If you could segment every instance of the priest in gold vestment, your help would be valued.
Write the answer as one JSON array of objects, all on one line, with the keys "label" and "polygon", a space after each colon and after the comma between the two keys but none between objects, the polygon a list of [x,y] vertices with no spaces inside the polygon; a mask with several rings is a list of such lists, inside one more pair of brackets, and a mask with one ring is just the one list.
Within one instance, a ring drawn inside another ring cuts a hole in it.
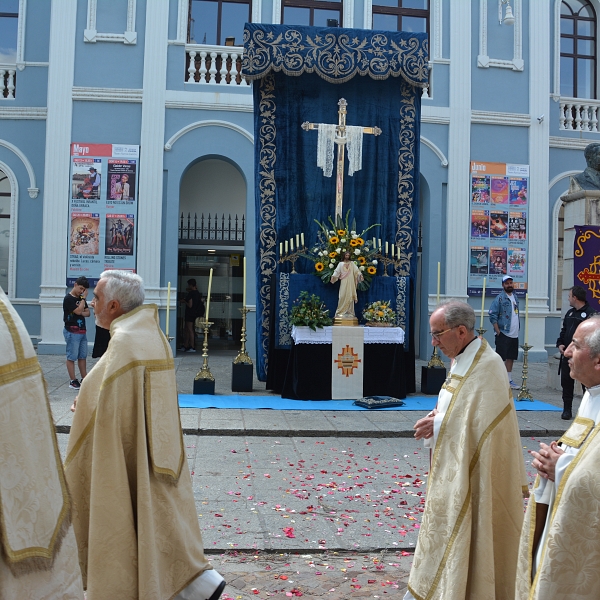
[{"label": "priest in gold vestment", "polygon": [[594,316],[580,324],[564,354],[568,361],[571,377],[581,382],[587,388],[575,420],[560,440],[549,445],[542,443],[539,452],[532,452],[534,459],[531,464],[538,472],[524,522],[519,555],[516,597],[520,600],[597,600],[600,596],[600,350],[600,316]]},{"label": "priest in gold vestment", "polygon": [[110,330],[111,341],[106,352],[83,381],[76,406],[65,462],[66,477],[74,499],[74,522],[87,600],[172,600],[217,600],[226,584],[205,558],[181,430],[173,358],[167,340],[160,329],[156,305],[143,305],[144,291],[142,279],[136,274],[115,270],[102,273],[91,304],[98,325]]},{"label": "priest in gold vestment", "polygon": [[0,287],[0,596],[1,600],[50,599],[83,599],[83,589],[77,554],[77,547],[71,520],[72,507],[64,475],[43,375],[34,349],[24,324]]},{"label": "priest in gold vestment", "polygon": [[436,409],[415,423],[415,439],[423,439],[432,452],[425,507],[405,599],[482,600],[494,599],[511,600],[514,596],[518,546],[523,514],[523,494],[527,489],[517,418],[503,362],[484,340],[474,335],[475,312],[464,302],[450,301],[437,307],[430,319],[432,344],[439,347],[452,361],[449,375],[439,395]]}]

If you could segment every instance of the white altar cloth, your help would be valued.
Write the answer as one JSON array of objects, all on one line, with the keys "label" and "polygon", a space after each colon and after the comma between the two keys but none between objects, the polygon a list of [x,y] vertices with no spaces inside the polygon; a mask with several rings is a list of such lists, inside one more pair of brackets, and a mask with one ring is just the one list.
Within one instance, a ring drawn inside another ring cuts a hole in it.
[{"label": "white altar cloth", "polygon": [[[367,344],[404,344],[404,330],[399,327],[363,327],[364,331],[364,343]],[[329,326],[312,331],[308,326],[292,326],[292,338],[295,344],[332,344],[332,332],[333,326]]]}]

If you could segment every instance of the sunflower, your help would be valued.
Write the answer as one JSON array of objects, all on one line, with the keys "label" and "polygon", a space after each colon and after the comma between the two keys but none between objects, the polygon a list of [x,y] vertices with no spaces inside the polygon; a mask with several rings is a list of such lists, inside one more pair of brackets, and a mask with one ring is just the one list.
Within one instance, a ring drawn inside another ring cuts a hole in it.
[{"label": "sunflower", "polygon": [[332,258],[332,259],[337,257],[337,253],[334,251],[333,251],[329,253],[329,257]]},{"label": "sunflower", "polygon": [[358,261],[360,265],[364,265],[366,262],[366,260],[364,256],[359,256],[358,259]]},{"label": "sunflower", "polygon": [[329,243],[332,245],[337,245],[339,242],[339,238],[335,236],[331,236],[333,237],[329,238]]},{"label": "sunflower", "polygon": [[349,243],[350,243],[350,246],[355,247],[358,245],[359,245],[356,239],[351,239]]},{"label": "sunflower", "polygon": [[347,232],[343,229],[338,229],[337,232],[338,236],[344,236],[346,233]]},{"label": "sunflower", "polygon": [[363,239],[359,237],[357,238],[356,239],[357,245],[361,246],[365,244],[364,239]]},{"label": "sunflower", "polygon": [[321,262],[317,262],[315,265],[315,267],[316,271],[320,272],[324,270],[324,264]]},{"label": "sunflower", "polygon": [[374,266],[370,266],[367,268],[367,272],[371,275],[372,275],[376,274],[376,268]]}]

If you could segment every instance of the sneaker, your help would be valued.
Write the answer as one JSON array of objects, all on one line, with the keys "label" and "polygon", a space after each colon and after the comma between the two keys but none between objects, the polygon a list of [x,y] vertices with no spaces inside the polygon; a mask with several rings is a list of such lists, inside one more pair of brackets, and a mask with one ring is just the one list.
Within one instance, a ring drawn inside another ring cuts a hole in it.
[{"label": "sneaker", "polygon": [[76,379],[73,380],[69,382],[69,388],[79,390],[80,388],[80,384],[78,380]]},{"label": "sneaker", "polygon": [[196,353],[196,352],[195,348],[190,348],[186,350],[186,352],[195,353]]},{"label": "sneaker", "polygon": [[514,381],[510,380],[509,379],[509,384],[511,389],[515,390],[519,390],[521,386],[515,383]]}]

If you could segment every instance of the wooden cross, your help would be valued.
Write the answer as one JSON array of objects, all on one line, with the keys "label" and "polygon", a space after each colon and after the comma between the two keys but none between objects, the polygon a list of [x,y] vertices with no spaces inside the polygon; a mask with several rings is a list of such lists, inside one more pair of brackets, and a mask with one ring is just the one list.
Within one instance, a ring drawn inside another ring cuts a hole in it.
[{"label": "wooden cross", "polygon": [[[336,223],[338,217],[342,218],[342,207],[343,185],[344,177],[343,172],[346,138],[346,124],[347,102],[343,97],[338,101],[338,123],[336,127],[336,144],[338,148],[337,157],[336,186]],[[382,130],[378,127],[362,127],[363,134],[371,134],[377,136],[381,134]],[[319,125],[318,123],[303,122],[301,126],[305,131],[318,129]]]}]

